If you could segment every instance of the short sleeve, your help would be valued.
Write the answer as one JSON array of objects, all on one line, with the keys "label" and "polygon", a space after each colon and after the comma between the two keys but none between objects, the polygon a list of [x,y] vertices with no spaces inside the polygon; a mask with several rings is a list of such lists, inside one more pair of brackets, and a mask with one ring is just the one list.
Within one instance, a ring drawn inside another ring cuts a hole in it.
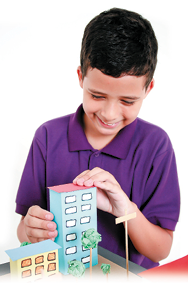
[{"label": "short sleeve", "polygon": [[46,180],[45,178],[46,160],[46,150],[45,137],[46,139],[45,132],[46,134],[45,128],[40,127],[36,132],[31,146],[29,152],[27,159],[21,179],[16,199],[16,212],[24,216],[26,215],[29,208],[34,205],[38,205],[42,208],[46,209],[47,204],[46,193],[46,188],[45,184]]},{"label": "short sleeve", "polygon": [[152,165],[151,170],[146,183],[143,201],[143,205],[141,207],[141,211],[149,221],[155,224],[167,229],[174,230],[179,217],[180,207],[180,194],[176,163],[175,156],[172,146],[171,148],[160,154],[156,156],[154,160]]}]

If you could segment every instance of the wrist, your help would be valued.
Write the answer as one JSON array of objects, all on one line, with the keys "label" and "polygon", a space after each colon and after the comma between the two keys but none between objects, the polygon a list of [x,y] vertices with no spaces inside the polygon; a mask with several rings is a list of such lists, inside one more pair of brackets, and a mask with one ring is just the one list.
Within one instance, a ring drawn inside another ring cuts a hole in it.
[{"label": "wrist", "polygon": [[125,206],[117,211],[116,216],[116,217],[120,217],[125,215],[125,209],[127,212],[127,214],[131,214],[132,213],[137,212],[138,208],[136,204],[133,202],[132,203],[129,199],[129,201],[126,206]]},{"label": "wrist", "polygon": [[127,214],[131,214],[132,213],[137,212],[138,208],[136,204],[135,203],[130,201],[129,205],[127,209]]}]

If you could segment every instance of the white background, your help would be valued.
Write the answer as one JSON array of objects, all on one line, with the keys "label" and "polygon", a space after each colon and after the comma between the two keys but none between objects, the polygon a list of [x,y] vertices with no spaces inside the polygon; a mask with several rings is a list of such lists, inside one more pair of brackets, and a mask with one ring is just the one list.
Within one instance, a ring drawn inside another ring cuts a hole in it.
[{"label": "white background", "polygon": [[180,219],[174,235],[174,241],[171,253],[167,259],[161,262],[162,264],[171,261],[188,254],[188,242],[187,238],[188,226],[187,217],[188,213],[187,176],[188,171],[187,152],[187,68],[187,42],[186,1],[182,0],[176,1],[160,0],[156,2],[151,0],[111,1],[86,1],[82,0],[76,1],[18,1],[0,0],[0,103],[1,107],[0,116],[0,189],[1,193],[0,204],[1,209],[0,214],[0,264],[9,260],[4,250],[19,246],[16,231],[20,218],[15,212],[15,199],[20,179],[34,133],[38,126],[47,120],[74,112],[82,100],[82,91],[78,84],[76,70],[79,63],[79,57],[81,41],[85,26],[93,17],[102,11],[115,6],[138,12],[150,21],[155,31],[159,44],[158,66],[155,75],[155,87],[144,102],[139,117],[158,125],[165,129],[171,139],[176,155],[182,201]]}]

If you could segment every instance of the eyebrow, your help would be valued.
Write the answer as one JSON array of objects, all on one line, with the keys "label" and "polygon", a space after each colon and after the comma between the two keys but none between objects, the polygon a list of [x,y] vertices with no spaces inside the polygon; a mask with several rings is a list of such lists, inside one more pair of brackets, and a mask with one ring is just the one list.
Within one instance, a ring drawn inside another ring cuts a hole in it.
[{"label": "eyebrow", "polygon": [[[140,98],[141,97],[133,96],[121,96],[122,99],[135,100],[139,100]],[[94,94],[103,95],[107,96],[106,95],[108,94],[102,92],[96,91],[92,89],[89,89],[88,87],[88,91]]]}]

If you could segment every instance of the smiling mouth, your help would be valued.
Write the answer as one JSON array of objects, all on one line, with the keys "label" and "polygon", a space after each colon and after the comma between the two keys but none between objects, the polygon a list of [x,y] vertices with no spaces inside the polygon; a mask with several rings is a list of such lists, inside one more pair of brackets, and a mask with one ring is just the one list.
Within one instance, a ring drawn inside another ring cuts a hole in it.
[{"label": "smiling mouth", "polygon": [[114,123],[107,123],[102,120],[101,120],[105,125],[112,126],[117,125]]},{"label": "smiling mouth", "polygon": [[103,126],[111,128],[116,127],[118,124],[118,122],[114,123],[107,123],[103,121],[103,120],[98,117],[99,121]]}]

